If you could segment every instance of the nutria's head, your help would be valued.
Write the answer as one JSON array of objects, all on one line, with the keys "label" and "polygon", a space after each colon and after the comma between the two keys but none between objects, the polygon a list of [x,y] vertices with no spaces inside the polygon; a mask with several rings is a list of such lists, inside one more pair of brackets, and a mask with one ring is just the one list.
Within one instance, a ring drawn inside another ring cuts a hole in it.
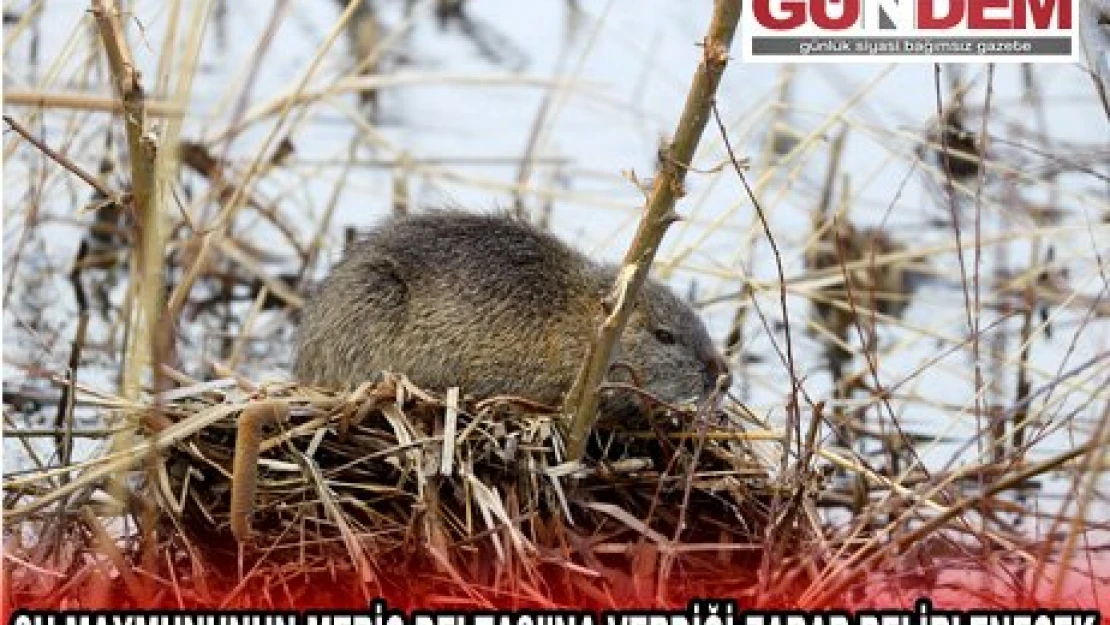
[{"label": "nutria's head", "polygon": [[644,285],[621,339],[618,360],[631,370],[622,372],[623,367],[616,367],[609,379],[616,381],[632,381],[632,377],[638,377],[645,390],[668,403],[679,403],[702,398],[715,388],[720,376],[729,374],[727,362],[713,344],[701,319],[693,309],[664,285],[648,280]]}]

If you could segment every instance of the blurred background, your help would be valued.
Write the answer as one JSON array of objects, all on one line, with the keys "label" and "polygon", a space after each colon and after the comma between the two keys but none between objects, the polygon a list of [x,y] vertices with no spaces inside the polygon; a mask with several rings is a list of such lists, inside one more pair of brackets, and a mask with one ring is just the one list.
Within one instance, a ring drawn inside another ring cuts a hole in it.
[{"label": "blurred background", "polygon": [[[963,468],[974,485],[1013,464],[1052,456],[1088,439],[1110,419],[1110,279],[1110,127],[1094,83],[1082,62],[1047,65],[824,64],[784,66],[745,63],[736,44],[716,102],[733,154],[711,119],[654,272],[697,305],[735,369],[734,397],[770,423],[783,424],[792,381],[785,355],[788,341],[807,407],[822,400],[830,423],[821,438],[906,482]],[[697,63],[712,3],[683,0],[596,1],[576,0],[299,0],[141,0],[125,3],[125,27],[148,99],[159,156],[166,298],[180,304],[173,355],[175,369],[202,380],[235,374],[257,380],[286,378],[299,301],[340,255],[349,236],[393,212],[452,206],[474,211],[509,210],[547,228],[599,259],[619,261],[637,225],[661,147],[673,131]],[[29,431],[53,423],[62,387],[70,380],[107,397],[120,391],[134,272],[127,258],[134,220],[6,126],[4,146],[4,425]],[[74,0],[4,2],[4,111],[36,137],[113,190],[129,190],[131,167],[119,115],[111,113],[110,75],[88,3]],[[1036,537],[1078,514],[1093,521],[1087,539],[1104,544],[1110,516],[1104,455],[1090,473],[1058,472],[1027,483],[1001,521]],[[5,436],[5,471],[30,470],[57,452],[53,437]],[[834,475],[828,488],[852,511],[852,478]],[[85,428],[104,427],[101,413],[84,406],[73,414]],[[767,221],[765,229],[730,157],[740,162]],[[95,455],[104,439],[77,440],[76,454]],[[223,232],[201,253],[203,234]]]}]

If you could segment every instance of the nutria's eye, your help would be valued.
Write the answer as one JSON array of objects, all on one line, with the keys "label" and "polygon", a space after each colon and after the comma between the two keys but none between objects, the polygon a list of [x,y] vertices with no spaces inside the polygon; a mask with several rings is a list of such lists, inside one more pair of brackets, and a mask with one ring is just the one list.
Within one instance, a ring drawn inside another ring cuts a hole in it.
[{"label": "nutria's eye", "polygon": [[665,345],[671,345],[675,343],[676,339],[673,333],[665,329],[656,329],[653,333],[656,339],[661,343]]}]

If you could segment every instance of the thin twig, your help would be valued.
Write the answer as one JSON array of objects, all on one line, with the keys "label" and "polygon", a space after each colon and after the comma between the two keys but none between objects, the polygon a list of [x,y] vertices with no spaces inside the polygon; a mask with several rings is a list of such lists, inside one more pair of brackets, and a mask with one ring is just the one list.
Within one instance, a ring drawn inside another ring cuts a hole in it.
[{"label": "thin twig", "polygon": [[569,460],[580,460],[585,450],[586,440],[595,423],[599,401],[598,388],[608,372],[612,352],[625,326],[666,230],[678,217],[674,211],[675,202],[684,194],[683,182],[707,122],[718,85],[728,60],[728,53],[740,15],[740,0],[716,0],[713,16],[703,46],[702,60],[696,72],[672,142],[664,152],[664,161],[659,174],[655,179],[651,195],[633,241],[625,256],[616,283],[607,299],[609,310],[564,402],[564,410],[572,419],[568,447]]},{"label": "thin twig", "polygon": [[3,115],[3,119],[9,126],[13,130],[61,166],[79,177],[106,198],[115,198],[118,202],[118,195],[106,187],[94,176],[83,169],[63,154],[59,153],[35,137],[18,122],[8,115]]}]

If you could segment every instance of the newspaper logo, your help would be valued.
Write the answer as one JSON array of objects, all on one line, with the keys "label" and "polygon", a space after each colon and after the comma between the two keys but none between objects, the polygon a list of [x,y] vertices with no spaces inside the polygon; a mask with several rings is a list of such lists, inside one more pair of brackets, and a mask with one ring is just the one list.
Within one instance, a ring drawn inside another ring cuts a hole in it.
[{"label": "newspaper logo", "polygon": [[756,62],[873,62],[896,61],[940,62],[1070,62],[1077,58],[1077,43],[1075,23],[1076,0],[745,0],[742,21],[742,40],[744,60]]}]

